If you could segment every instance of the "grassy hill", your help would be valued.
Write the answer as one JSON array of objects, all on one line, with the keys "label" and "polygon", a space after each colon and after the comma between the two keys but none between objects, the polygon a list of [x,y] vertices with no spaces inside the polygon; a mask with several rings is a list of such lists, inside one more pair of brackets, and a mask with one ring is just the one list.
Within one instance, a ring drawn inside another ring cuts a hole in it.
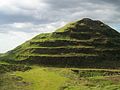
[{"label": "grassy hill", "polygon": [[97,20],[93,20],[86,18],[83,19],[75,22],[73,22],[68,24],[52,33],[47,33],[38,35],[32,39],[26,42],[12,50],[4,54],[0,54],[0,90],[120,90],[120,33],[110,27],[102,22]]},{"label": "grassy hill", "polygon": [[64,67],[72,67],[99,68],[119,68],[120,66],[120,33],[110,27],[102,22],[97,20],[93,20],[86,18],[83,19],[75,22],[73,22],[68,24],[52,33],[49,33],[41,34],[28,41],[23,44],[19,46],[13,50],[6,53],[6,57],[9,57],[11,60],[22,63],[37,64],[42,65]]}]

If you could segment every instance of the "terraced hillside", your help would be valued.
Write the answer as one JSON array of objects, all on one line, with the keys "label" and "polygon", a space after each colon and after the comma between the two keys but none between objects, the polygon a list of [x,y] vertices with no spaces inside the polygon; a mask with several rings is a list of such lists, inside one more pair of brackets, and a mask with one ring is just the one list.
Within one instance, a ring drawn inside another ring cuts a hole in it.
[{"label": "terraced hillside", "polygon": [[102,22],[97,20],[93,20],[86,18],[83,19],[72,23],[70,23],[52,33],[41,34],[28,41],[14,49],[6,54],[7,57],[12,57],[9,59],[11,59],[17,62],[25,63],[38,64],[50,66],[54,66],[73,67],[77,67],[96,68],[119,68],[120,66],[120,33],[110,27]]}]

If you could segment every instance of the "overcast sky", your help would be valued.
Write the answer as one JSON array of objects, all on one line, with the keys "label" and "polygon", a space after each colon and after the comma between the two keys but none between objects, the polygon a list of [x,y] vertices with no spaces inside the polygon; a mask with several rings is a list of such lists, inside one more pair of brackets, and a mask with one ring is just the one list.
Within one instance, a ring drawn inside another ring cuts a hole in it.
[{"label": "overcast sky", "polygon": [[94,19],[98,19],[106,23],[117,30],[120,31],[120,0],[0,0],[0,52],[5,52],[14,48],[22,43],[40,33],[48,32],[52,32],[56,30],[55,29],[66,24],[67,23],[71,21],[77,20],[88,17],[89,18]]}]

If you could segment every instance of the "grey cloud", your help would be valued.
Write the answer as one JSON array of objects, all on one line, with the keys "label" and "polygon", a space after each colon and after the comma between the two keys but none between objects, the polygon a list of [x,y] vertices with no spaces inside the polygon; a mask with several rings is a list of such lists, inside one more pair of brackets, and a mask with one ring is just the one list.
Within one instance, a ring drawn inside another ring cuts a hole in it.
[{"label": "grey cloud", "polygon": [[[43,24],[47,25],[53,23],[60,22],[65,21],[63,22],[68,22],[72,21],[86,17],[92,18],[95,19],[99,19],[107,23],[120,23],[120,8],[119,3],[120,5],[120,0],[115,0],[117,1],[111,0],[43,0],[44,4],[48,6],[44,7],[43,9],[41,6],[37,5],[36,7],[32,8],[26,6],[22,7],[22,5],[18,7],[17,6],[17,5],[14,7],[18,8],[18,11],[11,11],[4,9],[6,10],[1,10],[1,7],[0,10],[0,24],[3,25],[7,24],[6,25],[14,23],[28,23],[37,24],[35,25]],[[4,28],[3,30],[1,29],[0,33],[1,32],[5,32]],[[28,30],[23,30],[23,29],[20,31],[24,31],[26,32]],[[30,31],[33,32],[35,32],[35,30]],[[29,29],[28,32],[30,32]],[[17,28],[16,31],[18,30]],[[41,0],[37,0],[39,1]],[[16,8],[15,10],[17,10]],[[4,27],[2,27],[0,26],[2,28]],[[26,29],[25,27],[24,29]],[[10,30],[12,30],[11,28]]]},{"label": "grey cloud", "polygon": [[40,24],[52,22],[48,19],[40,17],[42,18],[35,18],[34,15],[26,15],[20,14],[10,15],[12,14],[7,14],[0,12],[1,13],[0,16],[0,24],[8,24],[16,22],[20,23],[18,22],[31,22],[36,24]]},{"label": "grey cloud", "polygon": [[[120,4],[120,1],[118,0],[115,1],[111,0],[58,0],[60,1],[52,0],[45,0],[47,4],[48,2],[51,7],[51,11],[55,11],[60,15],[62,16],[63,15],[63,18],[60,19],[65,20],[67,19],[67,21],[73,20],[75,19],[73,18],[78,19],[85,17],[89,17],[95,19],[99,19],[109,23],[111,22],[112,23],[119,23],[120,21],[118,18],[120,17],[120,13],[119,12],[120,8],[118,4]],[[77,16],[73,16],[76,14],[77,14]],[[65,12],[66,15],[64,15]]]}]

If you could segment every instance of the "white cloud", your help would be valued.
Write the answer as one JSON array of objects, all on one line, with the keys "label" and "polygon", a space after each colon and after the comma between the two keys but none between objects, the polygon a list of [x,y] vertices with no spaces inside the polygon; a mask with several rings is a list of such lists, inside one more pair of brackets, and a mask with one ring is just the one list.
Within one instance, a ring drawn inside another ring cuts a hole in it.
[{"label": "white cloud", "polygon": [[34,25],[30,23],[12,23],[14,24],[9,24],[10,27],[11,25],[11,27],[20,29],[25,28],[32,27]]},{"label": "white cloud", "polygon": [[20,32],[29,33],[27,34],[32,33],[40,33],[51,32],[55,31],[55,29],[61,26],[65,25],[65,22],[57,22],[55,23],[44,24],[40,24],[26,23],[20,23],[6,24],[0,25],[0,33],[5,33],[16,32]]},{"label": "white cloud", "polygon": [[21,33],[18,33],[14,34],[16,33],[10,34],[6,33],[8,34],[0,33],[0,53],[3,53],[14,48],[20,44],[31,38],[32,34],[31,36]]}]

